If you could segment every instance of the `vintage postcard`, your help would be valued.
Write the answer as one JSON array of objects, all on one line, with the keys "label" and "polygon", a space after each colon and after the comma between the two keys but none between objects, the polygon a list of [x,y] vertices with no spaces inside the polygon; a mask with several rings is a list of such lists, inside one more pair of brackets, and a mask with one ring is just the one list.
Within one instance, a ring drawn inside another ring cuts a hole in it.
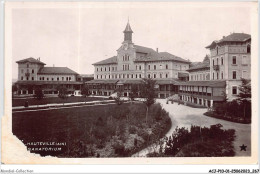
[{"label": "vintage postcard", "polygon": [[5,111],[2,120],[2,163],[7,164],[254,164],[258,163],[258,78],[258,11],[257,2],[5,2]]}]

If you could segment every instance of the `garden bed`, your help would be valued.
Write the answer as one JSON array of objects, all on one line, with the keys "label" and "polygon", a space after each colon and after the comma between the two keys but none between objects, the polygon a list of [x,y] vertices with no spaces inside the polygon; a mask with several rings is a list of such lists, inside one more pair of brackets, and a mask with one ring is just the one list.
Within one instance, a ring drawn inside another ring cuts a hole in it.
[{"label": "garden bed", "polygon": [[48,155],[60,157],[128,157],[141,150],[160,138],[164,136],[171,126],[171,122],[168,113],[161,108],[160,104],[155,104],[150,107],[148,121],[146,124],[146,106],[142,103],[124,103],[120,105],[100,105],[88,107],[68,108],[53,110],[13,113],[12,122],[13,133],[29,148],[35,148],[30,142],[54,142],[65,143],[65,145],[61,147],[60,151],[41,151],[33,152],[44,156]]}]

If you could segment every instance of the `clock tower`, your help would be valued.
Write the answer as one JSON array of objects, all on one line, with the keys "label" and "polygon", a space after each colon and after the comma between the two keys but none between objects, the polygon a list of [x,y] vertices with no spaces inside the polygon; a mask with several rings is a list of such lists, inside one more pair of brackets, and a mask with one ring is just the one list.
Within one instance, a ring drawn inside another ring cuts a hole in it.
[{"label": "clock tower", "polygon": [[124,42],[122,43],[132,43],[132,34],[133,32],[130,26],[129,21],[128,19],[128,22],[124,31],[123,30],[124,36]]}]

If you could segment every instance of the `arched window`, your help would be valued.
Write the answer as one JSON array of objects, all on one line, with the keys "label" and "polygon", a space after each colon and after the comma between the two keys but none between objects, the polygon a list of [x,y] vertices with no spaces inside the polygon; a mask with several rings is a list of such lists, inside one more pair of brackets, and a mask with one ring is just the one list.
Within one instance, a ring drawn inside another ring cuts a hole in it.
[{"label": "arched window", "polygon": [[156,78],[156,74],[154,74],[154,78]]},{"label": "arched window", "polygon": [[154,65],[154,70],[156,70],[156,65]]},{"label": "arched window", "polygon": [[148,74],[148,78],[151,78],[151,76],[152,75]]}]

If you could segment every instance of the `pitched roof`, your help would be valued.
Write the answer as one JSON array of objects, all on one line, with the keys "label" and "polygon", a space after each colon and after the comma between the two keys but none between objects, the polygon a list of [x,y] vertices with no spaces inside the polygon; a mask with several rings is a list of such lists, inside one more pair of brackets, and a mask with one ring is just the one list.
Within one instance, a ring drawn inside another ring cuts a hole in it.
[{"label": "pitched roof", "polygon": [[141,62],[160,61],[177,61],[189,63],[190,62],[184,59],[167,52],[158,52],[154,50],[151,48],[146,47],[137,45],[134,45],[134,47],[136,50],[136,52],[145,53],[146,55],[142,57],[138,57],[135,61],[137,62]]},{"label": "pitched roof", "polygon": [[128,22],[124,31],[125,32],[129,32],[133,33],[133,32],[130,26],[129,22]]},{"label": "pitched roof", "polygon": [[192,65],[191,66],[187,71],[194,71],[204,69],[210,69],[210,61],[209,60],[205,60],[207,61],[197,63]]},{"label": "pitched roof", "polygon": [[99,65],[112,64],[116,64],[117,62],[117,56],[113,56],[113,57],[100,61],[93,64],[91,65]]},{"label": "pitched roof", "polygon": [[251,39],[251,35],[244,33],[233,33],[227,36],[223,36],[223,38],[222,39],[213,41],[210,45],[205,48],[209,48],[215,44],[226,42],[243,42],[248,40]]},{"label": "pitched roof", "polygon": [[[141,57],[138,57],[133,61],[138,62],[143,62],[160,61],[176,61],[181,62],[190,63],[189,61],[179,57],[171,54],[167,52],[159,52],[159,53],[151,48],[146,47],[137,45],[134,45],[136,52],[140,53],[144,53],[145,55]],[[99,65],[116,64],[117,62],[117,56],[113,56],[113,57],[97,62],[91,65]]]},{"label": "pitched roof", "polygon": [[201,86],[216,87],[225,87],[226,85],[226,81],[224,80],[212,80],[210,81],[191,81],[183,82],[179,82],[178,85],[182,85],[195,86]]},{"label": "pitched roof", "polygon": [[40,69],[38,73],[39,74],[75,74],[75,75],[79,73],[76,73],[76,72],[72,70],[67,67],[44,67]]},{"label": "pitched roof", "polygon": [[31,57],[29,58],[23,59],[15,62],[18,63],[24,63],[28,62],[31,63],[35,63],[45,65],[45,63],[41,62],[41,61]]}]

